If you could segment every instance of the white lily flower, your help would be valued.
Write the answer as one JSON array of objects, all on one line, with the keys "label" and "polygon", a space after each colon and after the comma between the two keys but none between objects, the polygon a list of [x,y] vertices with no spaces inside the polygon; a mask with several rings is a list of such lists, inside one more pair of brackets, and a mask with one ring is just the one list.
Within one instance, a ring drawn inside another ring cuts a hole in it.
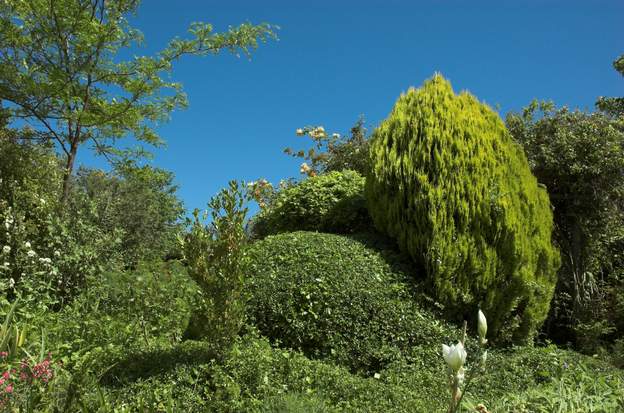
[{"label": "white lily flower", "polygon": [[448,346],[443,344],[442,348],[442,353],[446,363],[452,371],[457,372],[461,369],[465,362],[467,354],[462,343],[460,341],[455,345]]}]

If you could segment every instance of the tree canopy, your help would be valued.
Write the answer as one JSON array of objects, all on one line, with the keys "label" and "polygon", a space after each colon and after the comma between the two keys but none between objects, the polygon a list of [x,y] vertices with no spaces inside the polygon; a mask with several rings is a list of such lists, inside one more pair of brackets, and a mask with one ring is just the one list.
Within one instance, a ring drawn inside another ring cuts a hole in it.
[{"label": "tree canopy", "polygon": [[173,63],[184,55],[200,55],[215,54],[223,50],[247,54],[262,41],[275,36],[269,24],[254,25],[246,23],[222,33],[214,33],[211,24],[195,23],[190,26],[188,39],[174,38],[165,49],[153,56],[137,56],[125,61],[118,59],[118,53],[122,50],[140,45],[144,41],[141,32],[130,25],[125,17],[138,12],[140,0],[12,0],[0,2],[0,103],[7,102],[6,108],[13,119],[25,121],[34,131],[33,138],[42,141],[53,141],[66,156],[66,160],[62,199],[67,199],[70,179],[78,149],[89,141],[98,153],[113,156],[122,153],[116,145],[118,139],[129,136],[151,145],[159,145],[163,142],[154,127],[166,120],[173,109],[186,106],[187,100],[180,84],[169,80],[164,76],[171,72]]}]

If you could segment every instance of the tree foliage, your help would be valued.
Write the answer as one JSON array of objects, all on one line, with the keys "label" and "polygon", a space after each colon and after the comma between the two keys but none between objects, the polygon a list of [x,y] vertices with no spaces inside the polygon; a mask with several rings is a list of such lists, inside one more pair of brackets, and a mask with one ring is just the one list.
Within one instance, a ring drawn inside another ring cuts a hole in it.
[{"label": "tree foliage", "polygon": [[621,248],[624,243],[624,122],[606,114],[571,111],[566,108],[556,109],[552,103],[532,102],[522,113],[508,115],[507,124],[512,135],[525,149],[533,172],[547,188],[554,208],[555,236],[563,254],[554,309],[549,325],[554,338],[566,341],[593,337],[594,341],[614,327],[611,305],[617,299],[609,292],[620,285],[624,271]]},{"label": "tree foliage", "polygon": [[[624,97],[601,97],[597,100],[596,105],[598,109],[615,118],[619,117],[624,119]],[[613,63],[613,67],[620,75],[624,76],[624,55],[620,55]]]},{"label": "tree foliage", "polygon": [[78,148],[90,142],[99,154],[114,155],[120,152],[115,146],[118,139],[128,136],[152,145],[160,145],[162,141],[153,127],[167,119],[173,109],[186,106],[186,98],[180,84],[167,80],[165,76],[170,73],[174,62],[184,55],[193,54],[198,55],[215,54],[222,50],[247,53],[273,34],[269,25],[243,24],[224,33],[214,33],[211,24],[194,23],[189,30],[191,39],[172,39],[167,48],[153,56],[138,56],[126,61],[119,61],[118,54],[122,50],[139,45],[143,40],[142,34],[128,24],[126,16],[136,13],[140,2],[135,0],[46,0],[16,1],[0,1],[0,101],[6,101],[12,117],[28,122],[34,128],[34,137],[40,140],[53,141],[66,156],[66,162],[62,197],[65,201],[69,195],[69,183]]},{"label": "tree foliage", "polygon": [[93,223],[109,233],[119,232],[120,246],[126,265],[135,266],[139,261],[161,258],[175,250],[176,234],[182,230],[181,221],[184,210],[182,203],[176,194],[177,186],[173,184],[174,173],[147,165],[139,166],[132,162],[117,164],[112,173],[105,173],[100,170],[81,168],[78,172],[71,202],[81,204],[80,208],[91,212]]},{"label": "tree foliage", "polygon": [[511,335],[514,340],[522,341],[532,337],[547,315],[556,279],[559,257],[551,242],[552,214],[546,191],[538,186],[520,146],[514,143],[498,115],[467,92],[455,95],[449,82],[436,74],[419,89],[411,89],[400,97],[388,118],[374,131],[371,143],[371,172],[367,178],[366,193],[370,213],[378,229],[396,239],[402,249],[426,270],[428,280],[435,295],[446,307],[449,313],[465,317],[480,306],[488,316],[493,337]]}]

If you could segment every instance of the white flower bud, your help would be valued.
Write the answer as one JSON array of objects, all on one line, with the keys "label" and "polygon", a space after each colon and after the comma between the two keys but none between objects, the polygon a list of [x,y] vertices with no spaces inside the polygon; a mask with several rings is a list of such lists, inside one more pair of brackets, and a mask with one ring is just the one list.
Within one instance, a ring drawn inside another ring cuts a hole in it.
[{"label": "white flower bud", "polygon": [[481,341],[482,344],[484,344],[488,341],[486,339],[487,329],[487,321],[485,316],[481,310],[479,310],[478,313],[478,331]]},{"label": "white flower bud", "polygon": [[31,243],[27,241],[24,245],[25,245],[26,248],[31,248]]},{"label": "white flower bud", "polygon": [[4,247],[3,245],[2,251],[5,255],[6,254],[10,253],[11,249],[11,247],[7,245],[5,245]]},{"label": "white flower bud", "polygon": [[445,360],[447,364],[452,371],[456,373],[461,369],[465,362],[467,354],[462,343],[458,341],[457,345],[451,345],[450,347],[445,345],[442,346],[442,353]]}]

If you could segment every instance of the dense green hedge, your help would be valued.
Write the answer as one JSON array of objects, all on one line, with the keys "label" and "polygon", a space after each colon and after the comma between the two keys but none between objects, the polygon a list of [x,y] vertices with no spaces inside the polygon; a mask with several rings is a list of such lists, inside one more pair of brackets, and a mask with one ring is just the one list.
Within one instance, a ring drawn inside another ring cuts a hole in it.
[{"label": "dense green hedge", "polygon": [[370,222],[363,193],[366,179],[354,171],[345,170],[341,172],[335,171],[309,178],[278,193],[271,205],[254,219],[253,228],[254,235],[260,238],[268,235],[299,230],[339,233],[351,233],[368,227]]},{"label": "dense green hedge", "polygon": [[380,253],[354,238],[330,234],[306,232],[296,232],[271,236],[252,245],[248,252],[248,289],[251,296],[247,312],[261,333],[285,346],[301,350],[307,355],[317,358],[328,358],[357,371],[378,370],[390,362],[400,358],[416,346],[432,343],[436,345],[455,336],[453,331],[419,308],[409,294],[402,280],[407,277],[398,265],[389,264]]},{"label": "dense green hedge", "polygon": [[469,316],[480,306],[488,316],[491,336],[524,341],[533,336],[547,315],[556,279],[559,256],[551,241],[553,221],[548,195],[532,175],[521,147],[514,143],[498,115],[467,92],[455,95],[449,82],[436,74],[419,89],[411,89],[400,97],[388,118],[374,132],[371,143],[371,174],[367,177],[366,194],[370,213],[377,228],[397,240],[400,247],[425,269],[433,291],[438,300],[445,305],[449,313],[459,319]]}]

